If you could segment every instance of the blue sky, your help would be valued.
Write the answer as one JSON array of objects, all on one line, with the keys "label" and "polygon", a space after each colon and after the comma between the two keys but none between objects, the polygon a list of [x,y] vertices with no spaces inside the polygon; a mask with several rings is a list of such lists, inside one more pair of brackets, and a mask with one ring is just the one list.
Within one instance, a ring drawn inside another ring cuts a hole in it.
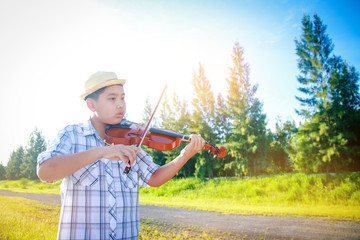
[{"label": "blue sky", "polygon": [[327,31],[335,46],[333,54],[339,55],[359,71],[360,65],[360,19],[358,15],[360,8],[360,1],[331,1],[319,0],[283,1],[249,0],[227,1],[150,1],[81,0],[75,1],[22,0],[0,1],[0,28],[2,35],[0,39],[0,62],[3,67],[0,76],[3,91],[0,96],[1,112],[0,131],[2,135],[1,143],[0,162],[6,163],[11,152],[21,145],[25,146],[31,132],[37,127],[49,141],[56,136],[57,132],[67,124],[82,122],[88,118],[90,114],[82,100],[78,97],[82,91],[84,81],[93,73],[99,70],[114,71],[121,77],[128,79],[125,88],[129,120],[140,121],[146,98],[155,104],[165,84],[168,84],[168,97],[175,92],[190,103],[193,94],[191,84],[192,75],[200,62],[216,96],[219,92],[226,96],[227,85],[225,80],[229,75],[229,69],[232,65],[231,56],[234,43],[238,41],[245,51],[245,59],[250,66],[250,80],[252,84],[258,84],[257,96],[263,104],[263,111],[267,116],[268,128],[273,128],[278,117],[284,120],[301,120],[295,113],[294,109],[300,107],[295,98],[298,85],[296,78],[298,71],[294,40],[301,36],[301,20],[304,13],[312,15],[316,12],[327,26]]}]

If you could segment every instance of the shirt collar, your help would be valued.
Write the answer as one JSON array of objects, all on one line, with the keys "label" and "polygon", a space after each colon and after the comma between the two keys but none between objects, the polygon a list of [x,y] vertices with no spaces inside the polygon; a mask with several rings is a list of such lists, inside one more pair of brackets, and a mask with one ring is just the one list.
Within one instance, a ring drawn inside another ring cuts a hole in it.
[{"label": "shirt collar", "polygon": [[96,131],[91,122],[91,119],[87,119],[89,120],[85,122],[83,126],[84,128],[83,127],[84,131],[84,136],[95,135],[96,135]]}]

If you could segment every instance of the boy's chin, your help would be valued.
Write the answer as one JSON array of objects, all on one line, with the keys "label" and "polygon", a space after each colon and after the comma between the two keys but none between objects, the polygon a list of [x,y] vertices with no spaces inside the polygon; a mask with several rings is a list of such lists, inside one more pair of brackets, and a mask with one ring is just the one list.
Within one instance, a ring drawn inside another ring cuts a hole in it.
[{"label": "boy's chin", "polygon": [[122,119],[119,119],[112,121],[106,124],[111,125],[116,125],[120,123]]}]

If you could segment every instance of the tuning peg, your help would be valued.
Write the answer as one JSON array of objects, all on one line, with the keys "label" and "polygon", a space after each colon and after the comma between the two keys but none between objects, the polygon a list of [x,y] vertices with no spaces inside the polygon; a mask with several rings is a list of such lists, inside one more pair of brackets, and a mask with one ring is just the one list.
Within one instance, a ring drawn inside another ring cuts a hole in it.
[{"label": "tuning peg", "polygon": [[213,158],[213,159],[217,158],[218,155],[216,153]]}]

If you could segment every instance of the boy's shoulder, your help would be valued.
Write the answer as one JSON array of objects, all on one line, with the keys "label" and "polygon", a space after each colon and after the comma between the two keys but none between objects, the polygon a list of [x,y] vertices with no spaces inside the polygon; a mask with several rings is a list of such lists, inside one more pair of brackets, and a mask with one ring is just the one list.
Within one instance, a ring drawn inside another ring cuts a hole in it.
[{"label": "boy's shoulder", "polygon": [[91,122],[89,119],[88,121],[81,123],[74,124],[70,124],[66,126],[61,130],[60,129],[60,133],[66,133],[77,134],[86,135],[90,135],[94,134],[95,130],[92,126]]}]

